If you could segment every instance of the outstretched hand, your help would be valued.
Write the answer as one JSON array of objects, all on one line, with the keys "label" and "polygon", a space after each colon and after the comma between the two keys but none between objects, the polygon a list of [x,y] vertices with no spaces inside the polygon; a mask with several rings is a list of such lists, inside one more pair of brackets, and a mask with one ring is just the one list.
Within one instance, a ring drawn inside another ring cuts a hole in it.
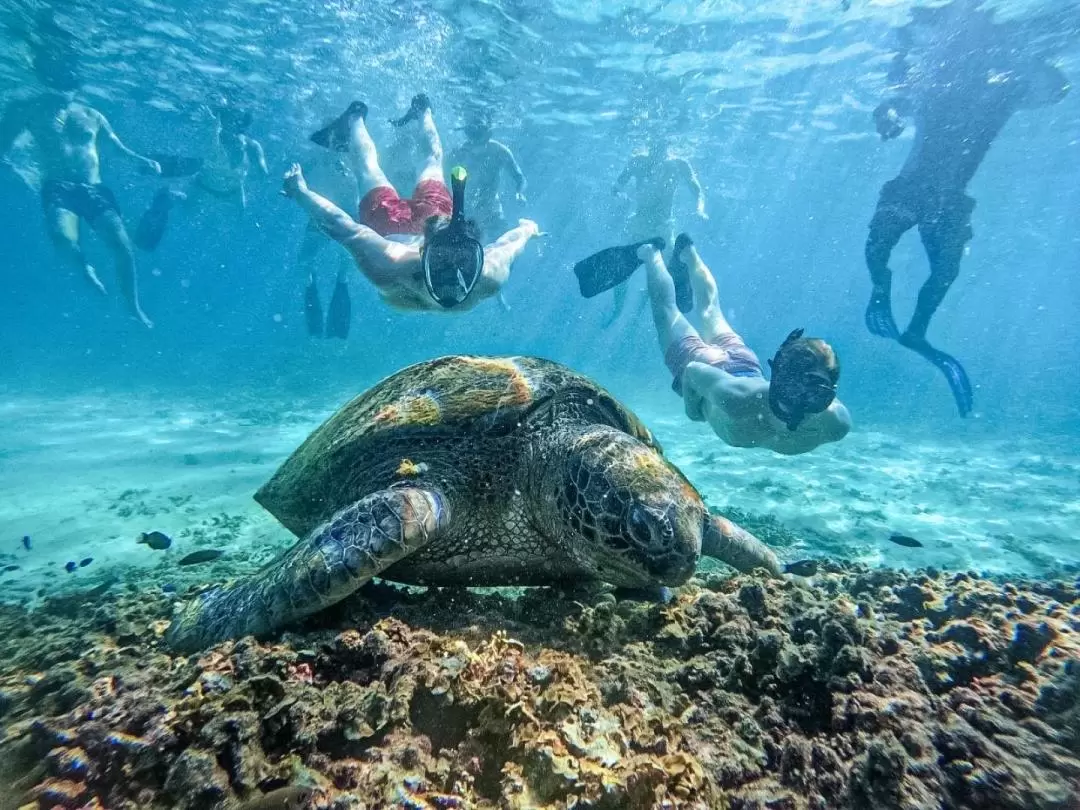
[{"label": "outstretched hand", "polygon": [[518,227],[522,228],[527,230],[530,237],[537,237],[546,236],[547,234],[541,231],[537,223],[529,219],[523,218],[519,220]]},{"label": "outstretched hand", "polygon": [[280,193],[284,196],[294,198],[307,192],[308,188],[299,163],[293,163],[283,176],[283,186]]},{"label": "outstretched hand", "polygon": [[155,160],[147,158],[141,158],[139,168],[140,173],[147,175],[158,176],[162,173],[162,168],[159,162]]}]

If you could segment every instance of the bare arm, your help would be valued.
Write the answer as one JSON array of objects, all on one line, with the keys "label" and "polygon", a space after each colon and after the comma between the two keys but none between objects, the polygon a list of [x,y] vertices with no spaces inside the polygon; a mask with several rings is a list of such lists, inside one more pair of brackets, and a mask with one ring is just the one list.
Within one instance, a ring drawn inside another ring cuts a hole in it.
[{"label": "bare arm", "polygon": [[123,154],[138,164],[144,170],[150,173],[159,174],[161,169],[158,163],[136,152],[123,143],[103,114],[93,110],[94,115],[98,124],[100,133],[104,135],[106,141]]},{"label": "bare arm", "polygon": [[682,393],[687,417],[694,421],[707,421],[709,405],[714,398],[723,393],[723,386],[720,377],[725,373],[713,367],[699,362],[690,362],[685,369],[682,378]]},{"label": "bare arm", "polygon": [[508,277],[513,262],[521,255],[530,239],[539,234],[538,226],[531,220],[521,219],[518,226],[505,233],[494,243],[484,249],[485,260],[482,281],[486,294],[491,295],[504,284]]},{"label": "bare arm", "polygon": [[263,175],[268,175],[268,169],[263,148],[257,140],[251,138],[245,137],[245,147],[250,161],[255,164]]},{"label": "bare arm", "polygon": [[385,239],[371,229],[357,222],[330,201],[308,188],[298,164],[294,164],[285,175],[282,194],[291,198],[308,214],[314,224],[328,236],[346,247],[354,257],[361,271],[378,286],[399,281],[402,269],[418,262],[417,248]]},{"label": "bare arm", "polygon": [[503,144],[497,142],[493,142],[499,151],[500,156],[503,168],[511,177],[515,184],[515,190],[516,194],[519,198],[523,198],[527,185],[526,179],[515,157],[509,148]]},{"label": "bare arm", "polygon": [[694,169],[689,162],[683,159],[678,160],[680,176],[686,186],[695,196],[696,206],[696,210],[699,216],[705,216],[705,199],[702,187]]},{"label": "bare arm", "polygon": [[826,411],[808,416],[794,432],[783,428],[779,429],[767,446],[775,452],[785,455],[796,455],[811,451],[823,444],[839,441],[847,435],[851,428],[851,417],[846,407],[838,401],[834,401]]}]

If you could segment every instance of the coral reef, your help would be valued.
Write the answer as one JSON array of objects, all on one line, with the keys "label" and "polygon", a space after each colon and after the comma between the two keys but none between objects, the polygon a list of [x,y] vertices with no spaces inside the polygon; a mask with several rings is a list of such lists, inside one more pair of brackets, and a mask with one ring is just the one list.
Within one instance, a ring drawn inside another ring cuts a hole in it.
[{"label": "coral reef", "polygon": [[728,810],[917,810],[921,808],[1040,810],[1080,808],[1080,583],[991,580],[970,574],[897,571],[827,563],[811,582],[707,574],[678,591],[667,605],[616,599],[606,592],[573,599],[544,588],[519,592],[405,589],[375,583],[306,626],[269,640],[240,639],[188,657],[174,656],[161,640],[178,596],[162,589],[117,587],[73,605],[70,598],[29,614],[17,607],[0,607],[0,807],[241,809],[250,810],[389,808],[724,808]]}]

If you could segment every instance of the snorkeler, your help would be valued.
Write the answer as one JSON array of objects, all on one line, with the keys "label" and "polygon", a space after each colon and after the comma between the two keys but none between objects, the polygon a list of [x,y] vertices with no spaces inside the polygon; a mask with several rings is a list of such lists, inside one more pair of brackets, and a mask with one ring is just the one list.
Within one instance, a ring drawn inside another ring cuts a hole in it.
[{"label": "snorkeler", "polygon": [[695,311],[703,327],[699,333],[677,307],[675,286],[661,254],[661,240],[640,244],[635,251],[637,259],[646,266],[648,290],[658,339],[674,378],[673,389],[683,396],[687,416],[694,421],[707,421],[719,438],[734,447],[763,447],[785,455],[804,454],[823,444],[840,440],[851,430],[848,410],[835,398],[840,369],[835,353],[822,339],[802,337],[802,329],[791,332],[770,362],[772,380],[767,382],[757,356],[727,322],[719,306],[716,282],[687,235],[681,234],[674,244],[671,263],[675,267],[683,264],[694,290]]},{"label": "snorkeler", "polygon": [[34,71],[43,88],[30,97],[11,102],[0,118],[0,156],[8,151],[22,132],[31,134],[42,174],[41,197],[49,238],[66,262],[101,294],[107,290],[83,252],[80,241],[80,221],[91,227],[107,245],[115,264],[120,290],[133,317],[149,329],[153,325],[140,306],[137,287],[137,273],[132,245],[119,212],[113,192],[103,184],[98,146],[100,138],[133,162],[145,174],[159,174],[159,164],[129,148],[119,138],[102,112],[75,100],[81,86],[76,55],[67,43],[35,41],[30,43]]},{"label": "snorkeler", "polygon": [[451,164],[464,166],[470,176],[470,191],[468,199],[470,215],[480,226],[484,239],[506,231],[503,208],[500,192],[500,183],[504,174],[513,180],[517,202],[525,203],[526,179],[511,150],[501,142],[492,139],[491,123],[484,117],[478,116],[468,122],[464,128],[466,140],[451,156]]},{"label": "snorkeler", "polygon": [[[903,117],[910,116],[915,122],[914,146],[899,175],[882,187],[864,253],[874,287],[864,320],[874,335],[897,340],[929,361],[945,374],[961,415],[966,417],[973,408],[972,386],[963,367],[955,358],[933,347],[925,338],[931,320],[957,276],[966,247],[972,236],[971,217],[976,201],[964,192],[997,135],[1016,111],[1055,103],[1064,98],[1069,86],[1063,74],[1040,58],[1025,56],[1025,43],[1010,35],[1013,23],[994,24],[989,13],[968,0],[957,0],[943,7],[912,9],[913,21],[900,30],[901,48],[890,73],[891,95],[874,110],[874,121],[881,140],[892,140],[903,132]],[[917,225],[931,269],[906,330],[901,334],[892,315],[890,255],[903,234]]]},{"label": "snorkeler", "polygon": [[268,172],[263,148],[259,142],[247,134],[253,119],[252,112],[219,95],[200,108],[209,119],[209,140],[204,157],[155,154],[154,158],[161,164],[163,178],[188,178],[183,188],[168,187],[160,189],[139,223],[135,235],[135,242],[141,250],[152,251],[158,247],[167,229],[170,215],[176,204],[182,202],[191,208],[199,207],[207,196],[218,200],[236,202],[242,209],[247,207],[246,180],[254,166],[264,177]]},{"label": "snorkeler", "polygon": [[[525,203],[526,179],[511,150],[504,144],[491,138],[492,131],[491,122],[484,116],[478,115],[468,121],[463,129],[467,140],[451,155],[451,165],[462,165],[468,172],[471,180],[468,204],[472,219],[476,221],[485,240],[507,230],[500,190],[501,179],[505,174],[512,179],[515,189],[515,198],[518,203]],[[501,291],[497,299],[504,309],[510,309]]]},{"label": "snorkeler", "polygon": [[[697,217],[707,219],[704,194],[693,167],[687,160],[672,155],[666,136],[654,133],[649,136],[645,152],[634,155],[614,182],[613,193],[617,196],[625,197],[625,188],[631,180],[635,180],[636,208],[627,223],[625,235],[630,242],[638,242],[661,235],[670,246],[674,237],[675,226],[673,209],[676,191],[681,187],[692,193],[695,198]],[[603,326],[609,326],[616,321],[624,308],[628,292],[626,285],[620,285],[614,288],[613,308]],[[679,285],[680,292],[679,303],[687,312],[692,306],[692,301],[688,301],[689,289],[688,283]]]},{"label": "snorkeler", "polygon": [[377,152],[366,126],[367,105],[357,101],[328,126],[311,135],[313,143],[350,156],[361,199],[358,222],[329,201],[309,189],[298,164],[285,174],[283,193],[297,201],[327,235],[344,245],[352,254],[360,271],[374,284],[388,305],[407,310],[466,310],[498,292],[508,278],[511,266],[531,238],[540,234],[535,222],[524,219],[489,246],[481,246],[478,226],[464,217],[465,170],[458,166],[453,173],[454,196],[443,182],[442,148],[426,95],[416,95],[407,114],[393,122],[398,127],[413,126],[426,155],[411,197],[404,200],[392,186],[379,165]]},{"label": "snorkeler", "polygon": [[[349,253],[322,232],[315,218],[309,218],[299,250],[297,263],[307,280],[304,305],[308,335],[344,339],[348,337],[351,319],[351,301],[348,285]],[[356,180],[342,155],[319,149],[305,162],[307,174],[319,194],[343,210],[350,211],[357,210],[358,200]],[[332,251],[331,264],[336,264],[337,270],[332,295],[325,317],[319,293],[316,262],[328,249]]]}]

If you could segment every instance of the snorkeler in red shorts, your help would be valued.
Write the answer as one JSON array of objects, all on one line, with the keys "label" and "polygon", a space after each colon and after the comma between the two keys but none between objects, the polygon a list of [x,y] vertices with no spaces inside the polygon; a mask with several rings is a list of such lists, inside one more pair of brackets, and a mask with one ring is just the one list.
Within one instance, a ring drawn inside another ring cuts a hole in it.
[{"label": "snorkeler in red shorts", "polygon": [[498,292],[508,278],[512,264],[539,230],[535,222],[522,220],[493,243],[482,246],[478,226],[464,215],[464,192],[467,174],[461,166],[452,170],[453,194],[443,181],[443,152],[427,95],[418,94],[405,116],[392,122],[395,127],[412,126],[425,155],[412,196],[403,199],[381,170],[376,149],[366,125],[367,105],[356,100],[336,120],[310,137],[314,144],[349,155],[357,182],[360,202],[357,220],[308,188],[298,165],[285,174],[283,193],[296,201],[322,232],[352,252],[359,270],[375,285],[385,302],[399,309],[465,311]]}]

